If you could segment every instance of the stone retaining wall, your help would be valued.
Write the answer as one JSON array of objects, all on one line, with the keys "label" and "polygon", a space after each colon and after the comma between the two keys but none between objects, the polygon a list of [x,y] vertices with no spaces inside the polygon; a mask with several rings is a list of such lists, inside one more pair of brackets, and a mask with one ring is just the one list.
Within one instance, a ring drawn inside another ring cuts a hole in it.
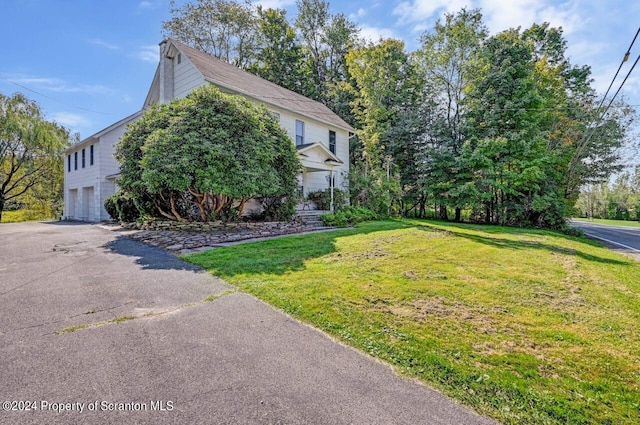
[{"label": "stone retaining wall", "polygon": [[149,221],[140,223],[120,223],[123,228],[134,230],[128,236],[139,241],[164,249],[175,254],[191,253],[218,246],[222,244],[252,239],[263,238],[330,229],[320,224],[313,224],[294,222],[248,222],[226,223],[219,222],[201,223],[181,223],[166,221]]}]

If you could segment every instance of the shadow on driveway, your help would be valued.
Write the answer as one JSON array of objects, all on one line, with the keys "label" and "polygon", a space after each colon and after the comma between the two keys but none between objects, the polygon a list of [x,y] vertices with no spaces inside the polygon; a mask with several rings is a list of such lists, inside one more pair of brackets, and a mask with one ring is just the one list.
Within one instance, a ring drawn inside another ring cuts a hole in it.
[{"label": "shadow on driveway", "polygon": [[144,269],[169,270],[186,270],[200,273],[204,272],[201,268],[181,261],[172,255],[159,248],[147,245],[124,236],[119,236],[114,240],[100,246],[108,252],[133,257],[137,257],[136,264],[140,265]]}]

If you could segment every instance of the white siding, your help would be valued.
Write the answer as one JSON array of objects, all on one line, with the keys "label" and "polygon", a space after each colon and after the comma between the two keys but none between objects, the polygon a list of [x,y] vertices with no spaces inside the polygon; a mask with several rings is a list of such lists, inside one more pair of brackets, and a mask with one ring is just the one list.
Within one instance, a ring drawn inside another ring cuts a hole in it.
[{"label": "white siding", "polygon": [[[71,172],[68,168],[68,156],[64,157],[65,169],[65,195],[64,216],[67,218],[88,221],[96,221],[100,220],[99,212],[96,207],[98,200],[97,196],[100,192],[96,192],[95,187],[99,182],[100,177],[99,170],[99,161],[96,154],[98,150],[98,141],[94,141],[67,153],[71,158]],[[90,165],[90,146],[93,144],[94,148],[94,164]],[[82,166],[82,150],[85,149],[86,155],[84,169]],[[76,170],[74,158],[76,151],[78,154],[78,166]]]},{"label": "white siding", "polygon": [[[294,144],[295,142],[295,125],[296,120],[303,121],[305,125],[304,144],[310,144],[320,141],[329,151],[329,130],[336,132],[336,155],[344,164],[334,167],[335,179],[335,188],[348,191],[349,156],[349,135],[347,130],[341,129],[312,119],[308,117],[278,108],[270,105],[265,105],[270,109],[280,114],[281,126],[286,129]],[[305,194],[311,191],[322,190],[328,188],[327,173],[319,172],[308,173],[305,177]]]},{"label": "white siding", "polygon": [[[65,218],[93,221],[105,220],[110,218],[104,209],[104,201],[116,191],[117,187],[115,180],[106,178],[119,172],[119,165],[114,156],[115,146],[127,128],[125,122],[84,141],[79,147],[67,153],[72,156],[72,168],[70,173],[67,168],[67,159],[65,155],[65,201],[64,214]],[[335,188],[347,190],[349,166],[349,146],[348,131],[267,103],[267,108],[279,114],[281,126],[287,131],[291,139],[291,143],[295,145],[295,121],[299,120],[305,123],[304,144],[320,142],[329,150],[329,130],[336,132],[336,156],[342,160],[344,164],[334,167]],[[180,64],[175,56],[172,65],[167,62],[167,69],[173,70],[166,76],[173,79],[164,86],[167,91],[170,87],[172,93],[164,93],[170,98],[181,98],[186,96],[194,89],[208,83],[186,56],[182,55]],[[305,193],[329,188],[328,171],[306,172],[304,178]],[[144,106],[160,100],[160,72],[157,70]],[[90,167],[88,149],[92,142],[94,146],[94,165]],[[83,147],[87,150],[87,161],[84,170],[81,166],[81,151]],[[73,155],[76,151],[80,152],[78,170],[74,169]],[[256,205],[252,204],[246,208],[248,212]],[[235,94],[227,89],[221,89],[225,92]]]},{"label": "white siding", "polygon": [[[104,200],[115,192],[115,182],[105,177],[119,173],[119,165],[114,156],[115,146],[126,129],[126,124],[122,123],[99,136],[98,139],[92,138],[66,154],[71,156],[71,171],[68,171],[68,156],[65,156],[65,195],[64,218],[86,221],[100,221],[110,219],[104,207]],[[94,164],[90,165],[90,145],[94,145]],[[85,168],[82,168],[82,149],[85,149],[86,155]],[[78,151],[78,169],[76,170],[74,164],[74,153]]]},{"label": "white siding", "polygon": [[180,65],[178,62],[177,57],[173,59],[174,63],[174,89],[173,98],[179,98],[186,97],[192,90],[205,84],[205,81],[202,75],[183,54]]}]

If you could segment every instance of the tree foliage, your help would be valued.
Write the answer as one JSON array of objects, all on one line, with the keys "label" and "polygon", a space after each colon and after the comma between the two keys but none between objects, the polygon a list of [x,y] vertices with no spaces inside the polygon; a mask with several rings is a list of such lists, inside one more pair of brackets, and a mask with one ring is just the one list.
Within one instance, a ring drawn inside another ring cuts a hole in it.
[{"label": "tree foliage", "polygon": [[257,197],[291,197],[297,186],[296,176],[300,168],[296,151],[288,135],[271,116],[266,108],[257,106],[240,97],[225,95],[211,85],[193,91],[187,98],[172,101],[168,104],[155,105],[138,120],[130,125],[117,146],[116,157],[122,163],[120,185],[125,194],[133,199],[141,212],[156,213],[173,220],[183,221],[239,218],[247,200]]},{"label": "tree foliage", "polygon": [[[172,9],[173,18],[163,26],[169,34],[281,85],[325,104],[357,129],[357,137],[350,138],[350,202],[371,208],[378,213],[404,213],[424,217],[432,211],[439,218],[504,224],[558,227],[570,215],[582,187],[603,182],[622,168],[621,149],[628,143],[635,112],[623,102],[617,102],[603,117],[588,66],[573,66],[566,53],[567,45],[561,28],[552,28],[548,23],[534,24],[526,29],[508,29],[489,37],[480,9],[465,9],[447,15],[422,35],[420,48],[407,53],[399,40],[362,41],[358,26],[342,14],[333,14],[326,0],[296,0],[297,13],[289,22],[283,10],[267,9],[229,0],[196,0],[194,4]],[[222,55],[210,46],[228,46]]]},{"label": "tree foliage", "polygon": [[0,220],[6,203],[10,201],[20,199],[24,202],[39,202],[47,204],[46,208],[52,212],[61,196],[63,170],[59,155],[69,142],[69,135],[67,130],[55,123],[45,120],[38,105],[21,94],[8,97],[0,94]]},{"label": "tree foliage", "polygon": [[576,203],[576,214],[582,217],[593,218],[627,220],[633,220],[640,221],[640,166],[636,166],[633,171],[626,171],[619,173],[612,182],[604,182],[597,184],[589,184],[584,186]]},{"label": "tree foliage", "polygon": [[301,46],[297,43],[295,30],[286,19],[286,11],[274,9],[264,9],[258,6],[258,28],[259,52],[254,62],[248,67],[249,71],[281,86],[299,93],[305,91],[303,64],[303,51]]},{"label": "tree foliage", "polygon": [[250,1],[241,2],[230,0],[198,0],[194,3],[186,3],[181,7],[177,7],[175,0],[171,0],[170,4],[173,17],[162,25],[164,34],[181,41],[191,46],[242,68],[246,68],[253,61],[257,47],[257,22],[254,9]]}]

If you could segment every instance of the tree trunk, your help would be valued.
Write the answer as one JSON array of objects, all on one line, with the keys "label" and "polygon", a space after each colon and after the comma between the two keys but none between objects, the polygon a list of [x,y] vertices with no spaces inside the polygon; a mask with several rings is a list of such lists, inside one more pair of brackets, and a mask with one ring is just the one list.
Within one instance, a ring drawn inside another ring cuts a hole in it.
[{"label": "tree trunk", "polygon": [[172,213],[175,217],[177,221],[184,223],[188,222],[188,220],[182,217],[181,216],[178,212],[176,208],[173,193],[170,195],[170,199],[171,211]]},{"label": "tree trunk", "polygon": [[5,203],[5,199],[4,194],[0,194],[0,223],[2,220],[2,215],[4,208]]},{"label": "tree trunk", "polygon": [[440,204],[439,209],[439,218],[442,220],[448,220],[448,214],[446,205],[442,204]]},{"label": "tree trunk", "polygon": [[457,207],[455,209],[455,220],[456,222],[460,222],[461,220],[461,208]]}]

